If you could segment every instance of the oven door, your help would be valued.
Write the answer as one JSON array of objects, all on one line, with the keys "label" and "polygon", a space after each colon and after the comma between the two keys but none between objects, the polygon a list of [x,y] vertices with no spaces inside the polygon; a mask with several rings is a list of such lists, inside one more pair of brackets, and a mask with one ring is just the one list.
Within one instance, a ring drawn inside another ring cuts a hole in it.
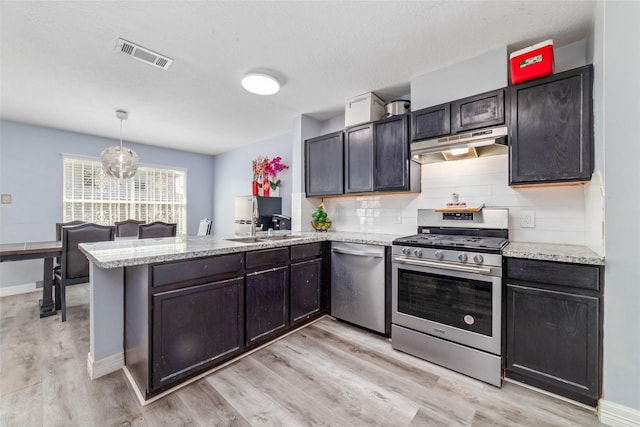
[{"label": "oven door", "polygon": [[392,261],[392,323],[450,341],[499,355],[501,354],[501,269],[470,266],[459,266],[465,271],[458,271],[454,264],[408,259],[397,255]]}]

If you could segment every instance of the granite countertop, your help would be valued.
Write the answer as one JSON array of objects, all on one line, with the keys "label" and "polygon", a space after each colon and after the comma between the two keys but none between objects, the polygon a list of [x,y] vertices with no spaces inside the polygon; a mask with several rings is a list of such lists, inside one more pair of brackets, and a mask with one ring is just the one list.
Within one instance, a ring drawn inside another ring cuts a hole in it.
[{"label": "granite countertop", "polygon": [[585,246],[560,244],[523,242],[510,242],[503,250],[503,256],[507,257],[564,262],[571,263],[593,265],[605,265],[605,258],[592,250]]},{"label": "granite countertop", "polygon": [[[79,248],[97,267],[106,269],[185,259],[218,255],[323,241],[335,241],[390,246],[393,240],[402,236],[398,235],[348,232],[319,232],[284,233],[275,233],[276,237],[285,235],[289,237],[278,240],[247,242],[232,241],[227,239],[238,239],[235,235],[186,236],[154,239],[133,239],[79,244]],[[258,237],[267,237],[266,233],[258,233]]]}]

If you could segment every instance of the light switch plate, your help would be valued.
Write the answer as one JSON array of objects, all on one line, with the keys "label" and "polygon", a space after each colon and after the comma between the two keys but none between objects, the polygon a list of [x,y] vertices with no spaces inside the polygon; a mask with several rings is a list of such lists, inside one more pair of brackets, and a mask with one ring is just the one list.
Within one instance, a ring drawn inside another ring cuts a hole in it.
[{"label": "light switch plate", "polygon": [[522,228],[534,228],[535,226],[535,211],[529,210],[523,210],[520,215],[521,225]]},{"label": "light switch plate", "polygon": [[1,203],[4,204],[11,204],[12,202],[12,195],[10,194],[2,194],[1,197]]}]

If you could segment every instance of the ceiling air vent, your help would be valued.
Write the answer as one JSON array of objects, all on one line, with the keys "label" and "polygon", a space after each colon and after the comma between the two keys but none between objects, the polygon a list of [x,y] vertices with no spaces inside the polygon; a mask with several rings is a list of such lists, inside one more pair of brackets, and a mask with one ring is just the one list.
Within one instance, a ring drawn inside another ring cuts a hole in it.
[{"label": "ceiling air vent", "polygon": [[115,49],[123,53],[141,61],[162,69],[167,70],[173,62],[173,60],[167,57],[157,53],[131,42],[119,38]]}]

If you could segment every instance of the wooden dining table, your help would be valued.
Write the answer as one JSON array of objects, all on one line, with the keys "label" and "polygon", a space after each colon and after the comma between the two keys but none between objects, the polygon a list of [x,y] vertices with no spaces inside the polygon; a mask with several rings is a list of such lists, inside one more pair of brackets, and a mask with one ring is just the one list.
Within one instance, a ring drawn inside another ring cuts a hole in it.
[{"label": "wooden dining table", "polygon": [[53,296],[53,259],[62,255],[62,241],[46,241],[44,242],[36,242],[14,243],[0,244],[0,262],[13,261],[18,261],[34,259],[44,259],[43,282],[43,298],[39,301],[41,318],[55,315],[57,311],[55,307]]}]

